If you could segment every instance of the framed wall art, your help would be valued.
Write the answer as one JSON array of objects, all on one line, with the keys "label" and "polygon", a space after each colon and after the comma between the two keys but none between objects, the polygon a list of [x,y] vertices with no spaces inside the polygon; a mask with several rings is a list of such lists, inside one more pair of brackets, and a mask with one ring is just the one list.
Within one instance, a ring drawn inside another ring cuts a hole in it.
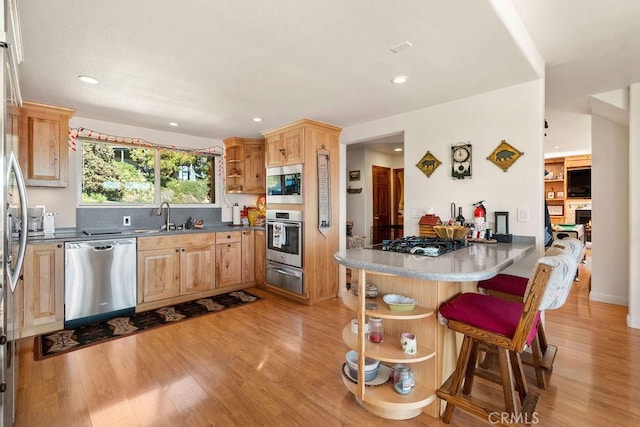
[{"label": "framed wall art", "polygon": [[441,163],[429,150],[420,160],[416,165],[427,177],[430,177],[433,172],[438,168]]},{"label": "framed wall art", "polygon": [[524,155],[524,153],[511,146],[506,140],[502,140],[500,144],[496,148],[487,158],[487,159],[493,163],[505,172],[522,156]]},{"label": "framed wall art", "polygon": [[552,216],[563,216],[564,214],[564,206],[562,205],[549,205],[548,207],[549,215]]},{"label": "framed wall art", "polygon": [[360,170],[352,170],[354,171],[349,171],[349,181],[360,181]]}]

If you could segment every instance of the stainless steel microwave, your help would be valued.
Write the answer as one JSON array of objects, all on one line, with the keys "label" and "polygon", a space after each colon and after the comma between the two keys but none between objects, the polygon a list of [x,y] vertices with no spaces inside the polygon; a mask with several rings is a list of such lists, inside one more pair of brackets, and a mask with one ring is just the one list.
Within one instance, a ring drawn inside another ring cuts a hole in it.
[{"label": "stainless steel microwave", "polygon": [[266,195],[267,203],[294,204],[303,204],[303,164],[297,164],[295,165],[285,166],[281,167],[267,168],[266,173]]}]

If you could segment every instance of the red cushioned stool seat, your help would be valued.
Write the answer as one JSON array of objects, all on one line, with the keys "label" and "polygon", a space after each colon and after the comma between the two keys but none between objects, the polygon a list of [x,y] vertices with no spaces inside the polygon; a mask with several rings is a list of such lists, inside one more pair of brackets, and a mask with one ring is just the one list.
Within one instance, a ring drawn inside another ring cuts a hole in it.
[{"label": "red cushioned stool seat", "polygon": [[494,291],[516,296],[523,297],[528,283],[528,278],[507,274],[502,274],[502,273],[488,279],[478,282],[478,289],[484,289],[484,293],[490,294],[490,291]]}]

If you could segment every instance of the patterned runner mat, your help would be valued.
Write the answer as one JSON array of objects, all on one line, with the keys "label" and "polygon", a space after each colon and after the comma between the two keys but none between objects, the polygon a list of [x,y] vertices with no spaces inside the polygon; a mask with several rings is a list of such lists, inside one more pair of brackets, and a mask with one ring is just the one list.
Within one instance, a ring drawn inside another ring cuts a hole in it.
[{"label": "patterned runner mat", "polygon": [[129,335],[160,326],[178,322],[186,319],[224,310],[260,300],[260,298],[245,291],[237,291],[199,299],[157,309],[138,313],[128,317],[117,317],[80,326],[74,329],[64,330],[36,336],[34,344],[34,359],[38,360],[79,349],[91,345]]}]

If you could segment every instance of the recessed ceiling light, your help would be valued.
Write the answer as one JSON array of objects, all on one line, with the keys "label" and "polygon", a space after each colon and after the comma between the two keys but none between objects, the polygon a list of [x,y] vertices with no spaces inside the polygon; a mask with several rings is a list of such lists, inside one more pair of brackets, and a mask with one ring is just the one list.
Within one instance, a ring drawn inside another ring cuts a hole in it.
[{"label": "recessed ceiling light", "polygon": [[262,120],[262,118],[260,117],[254,117],[252,120],[255,122],[261,122]]},{"label": "recessed ceiling light", "polygon": [[405,83],[408,79],[408,77],[406,76],[396,76],[390,81],[395,84],[400,84]]},{"label": "recessed ceiling light", "polygon": [[90,84],[98,84],[99,82],[98,80],[90,76],[84,75],[79,75],[78,78],[80,80],[83,82]]},{"label": "recessed ceiling light", "polygon": [[394,148],[394,151],[397,152],[402,152],[403,150],[403,148]]},{"label": "recessed ceiling light", "polygon": [[170,126],[175,127],[179,126],[180,125],[176,122],[170,122],[169,124]]}]

